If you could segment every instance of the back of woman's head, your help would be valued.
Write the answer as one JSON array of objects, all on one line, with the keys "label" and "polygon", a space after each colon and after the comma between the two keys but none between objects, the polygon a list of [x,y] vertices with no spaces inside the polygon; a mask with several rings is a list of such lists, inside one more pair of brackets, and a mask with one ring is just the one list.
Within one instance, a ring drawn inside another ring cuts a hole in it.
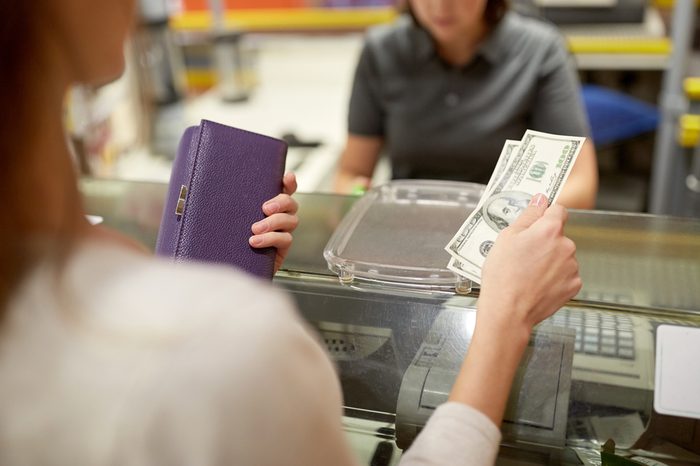
[{"label": "back of woman's head", "polygon": [[73,166],[66,145],[61,118],[64,93],[69,86],[76,83],[99,85],[117,78],[124,68],[123,45],[127,31],[132,21],[135,0],[0,0],[0,69],[2,73],[0,125],[0,181],[3,211],[0,217],[0,319],[10,297],[33,264],[44,259],[65,259],[84,225]]},{"label": "back of woman's head", "polygon": [[[37,13],[36,7],[40,2],[21,0],[3,0],[0,4],[0,70],[2,70],[2,86],[0,86],[0,101],[3,105],[3,110],[0,114],[0,129],[6,137],[16,126],[17,118],[24,115],[16,113],[23,109],[16,107],[23,102],[22,94],[24,90],[23,86],[30,71],[30,60],[35,51],[36,36],[33,18]],[[12,157],[4,150],[0,154],[0,163],[4,169]],[[9,144],[14,145],[17,141],[3,137],[0,141],[3,149],[7,149]],[[0,170],[0,176],[3,181],[8,174],[8,170]]]},{"label": "back of woman's head", "polygon": [[40,1],[15,0],[1,0],[0,5],[0,70],[2,70],[2,84],[0,88],[0,101],[3,107],[0,113],[0,195],[2,199],[2,215],[0,215],[0,316],[8,297],[29,265],[21,244],[23,238],[19,226],[31,212],[33,202],[22,195],[23,179],[25,172],[22,158],[24,145],[32,137],[38,137],[28,133],[28,123],[31,114],[30,105],[25,96],[27,79],[31,71],[31,58],[35,53],[36,33],[33,22],[41,3]]}]

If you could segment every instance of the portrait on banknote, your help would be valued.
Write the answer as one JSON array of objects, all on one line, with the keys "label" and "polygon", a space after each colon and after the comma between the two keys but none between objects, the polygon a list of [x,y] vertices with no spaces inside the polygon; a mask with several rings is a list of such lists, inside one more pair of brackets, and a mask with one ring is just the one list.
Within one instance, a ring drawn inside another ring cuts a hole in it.
[{"label": "portrait on banknote", "polygon": [[482,208],[483,217],[485,221],[494,231],[499,232],[509,226],[519,216],[522,211],[526,209],[531,199],[532,195],[521,191],[503,191],[487,199]]}]

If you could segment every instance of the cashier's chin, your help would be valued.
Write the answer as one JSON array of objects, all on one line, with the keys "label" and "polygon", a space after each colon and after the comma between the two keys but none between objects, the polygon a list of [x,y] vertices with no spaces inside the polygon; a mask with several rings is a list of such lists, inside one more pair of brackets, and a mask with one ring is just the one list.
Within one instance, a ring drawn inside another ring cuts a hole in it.
[{"label": "cashier's chin", "polygon": [[459,36],[459,32],[456,21],[449,19],[436,19],[430,21],[430,33],[440,42],[448,42],[453,40]]}]

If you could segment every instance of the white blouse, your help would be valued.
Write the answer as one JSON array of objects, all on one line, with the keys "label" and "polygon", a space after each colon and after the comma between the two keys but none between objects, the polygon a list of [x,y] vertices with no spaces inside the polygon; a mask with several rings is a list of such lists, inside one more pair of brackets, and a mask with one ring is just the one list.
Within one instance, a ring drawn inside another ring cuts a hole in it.
[{"label": "white blouse", "polygon": [[[199,265],[175,265],[110,245],[94,242],[80,246],[58,274],[55,267],[45,263],[34,270],[8,304],[0,330],[0,464],[5,465],[253,465],[357,465],[341,428],[342,403],[340,386],[332,362],[298,315],[290,299],[272,286],[228,268]],[[437,410],[409,450],[402,457],[401,465],[493,465],[501,437],[498,428],[481,412],[459,403],[447,403]]]}]

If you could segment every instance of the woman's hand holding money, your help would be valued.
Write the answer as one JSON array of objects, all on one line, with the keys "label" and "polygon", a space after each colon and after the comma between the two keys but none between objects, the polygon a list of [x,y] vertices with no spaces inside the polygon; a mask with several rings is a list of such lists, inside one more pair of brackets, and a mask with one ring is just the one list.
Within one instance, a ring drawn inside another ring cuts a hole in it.
[{"label": "woman's hand holding money", "polygon": [[467,354],[450,396],[450,400],[466,404],[484,413],[498,426],[501,422],[514,376],[528,342],[533,326],[555,312],[579,291],[582,285],[575,256],[575,244],[562,233],[568,216],[565,208],[557,205],[547,208],[547,198],[542,194],[534,196],[529,206],[513,224],[501,232],[484,265],[475,332]]},{"label": "woman's hand holding money", "polygon": [[547,209],[547,199],[542,195],[534,196],[529,206],[517,220],[500,234],[486,261],[482,274],[482,289],[479,306],[487,309],[483,314],[484,320],[495,320],[522,327],[528,334],[532,327],[555,312],[578,292],[582,285],[575,256],[576,246],[563,232],[568,216],[566,209],[556,204]]}]

